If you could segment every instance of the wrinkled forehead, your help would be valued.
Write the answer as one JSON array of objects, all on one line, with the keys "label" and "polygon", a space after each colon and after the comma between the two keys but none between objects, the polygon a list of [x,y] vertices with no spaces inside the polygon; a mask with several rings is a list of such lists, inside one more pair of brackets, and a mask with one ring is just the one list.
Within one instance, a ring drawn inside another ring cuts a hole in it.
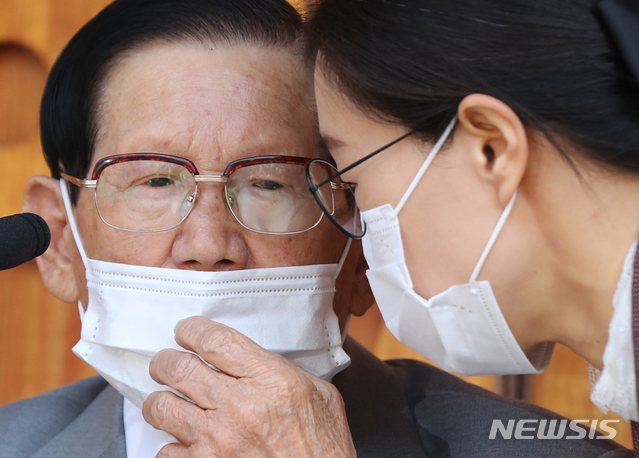
[{"label": "wrinkled forehead", "polygon": [[294,50],[283,47],[247,45],[220,45],[185,42],[176,43],[158,42],[127,52],[109,70],[100,92],[98,116],[98,132],[95,152],[92,163],[105,156],[135,152],[161,152],[189,158],[201,168],[218,168],[231,161],[243,157],[270,154],[310,156],[316,149],[317,139],[312,74]]}]

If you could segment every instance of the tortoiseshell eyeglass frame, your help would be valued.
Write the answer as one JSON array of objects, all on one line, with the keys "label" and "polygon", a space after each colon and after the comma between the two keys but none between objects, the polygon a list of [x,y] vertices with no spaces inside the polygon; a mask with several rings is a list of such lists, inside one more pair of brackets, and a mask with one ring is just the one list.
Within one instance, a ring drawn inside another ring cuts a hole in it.
[{"label": "tortoiseshell eyeglass frame", "polygon": [[[61,172],[62,177],[69,182],[79,187],[96,189],[102,172],[109,166],[120,163],[141,160],[167,162],[185,167],[193,176],[196,186],[194,193],[189,199],[194,203],[199,193],[196,183],[220,183],[225,185],[225,203],[236,221],[246,229],[253,232],[272,235],[291,235],[306,232],[316,227],[321,221],[323,217],[323,211],[316,223],[312,226],[303,230],[285,233],[260,231],[246,226],[237,216],[231,206],[226,185],[230,176],[235,172],[243,167],[263,164],[290,164],[304,166],[312,160],[306,157],[275,155],[260,156],[243,158],[229,163],[223,173],[218,175],[200,175],[197,168],[193,162],[185,158],[161,153],[140,152],[108,156],[101,159],[95,164],[92,172],[91,179],[81,179]],[[181,224],[188,216],[191,210],[174,226],[159,230],[136,230],[117,227],[104,220],[100,212],[97,200],[97,193],[95,193],[96,208],[100,217],[104,223],[113,228],[129,232],[147,233],[152,232],[160,232],[173,229]]]}]

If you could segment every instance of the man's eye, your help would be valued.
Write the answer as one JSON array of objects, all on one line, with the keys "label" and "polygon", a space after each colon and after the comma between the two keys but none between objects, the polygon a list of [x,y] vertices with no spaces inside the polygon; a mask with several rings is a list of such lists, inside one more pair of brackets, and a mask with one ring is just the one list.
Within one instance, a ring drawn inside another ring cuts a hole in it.
[{"label": "man's eye", "polygon": [[272,181],[261,181],[256,183],[257,186],[263,189],[270,190],[278,190],[283,188],[284,187],[282,184]]},{"label": "man's eye", "polygon": [[146,184],[152,187],[164,187],[173,184],[173,180],[169,178],[161,177],[157,177],[155,178],[148,179]]}]

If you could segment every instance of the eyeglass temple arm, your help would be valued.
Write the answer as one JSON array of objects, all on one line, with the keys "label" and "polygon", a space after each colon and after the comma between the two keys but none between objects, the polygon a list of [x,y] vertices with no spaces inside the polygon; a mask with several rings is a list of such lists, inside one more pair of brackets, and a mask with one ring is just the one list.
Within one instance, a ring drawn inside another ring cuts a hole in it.
[{"label": "eyeglass temple arm", "polygon": [[314,188],[316,189],[322,186],[338,177],[379,153],[392,146],[407,137],[417,132],[417,130],[412,130],[393,141],[387,144],[376,150],[364,157],[353,163],[337,173],[323,181],[323,182],[319,184]]},{"label": "eyeglass temple arm", "polygon": [[97,185],[97,180],[91,180],[81,179],[68,175],[64,173],[61,173],[61,176],[66,180],[75,185],[79,187],[90,188],[95,188]]}]

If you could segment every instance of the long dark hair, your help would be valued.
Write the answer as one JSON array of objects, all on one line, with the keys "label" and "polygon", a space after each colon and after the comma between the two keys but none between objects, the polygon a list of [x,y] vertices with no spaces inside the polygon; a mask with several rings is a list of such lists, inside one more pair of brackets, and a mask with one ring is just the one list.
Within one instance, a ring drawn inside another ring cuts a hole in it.
[{"label": "long dark hair", "polygon": [[541,131],[558,146],[558,135],[575,145],[586,155],[619,170],[639,173],[639,87],[601,23],[592,0],[332,0],[323,0],[310,15],[308,57],[316,61],[324,75],[351,100],[362,109],[388,122],[399,123],[421,131],[427,139],[437,138],[454,115],[461,100],[471,93],[483,93],[496,97],[510,106],[527,126]]}]

